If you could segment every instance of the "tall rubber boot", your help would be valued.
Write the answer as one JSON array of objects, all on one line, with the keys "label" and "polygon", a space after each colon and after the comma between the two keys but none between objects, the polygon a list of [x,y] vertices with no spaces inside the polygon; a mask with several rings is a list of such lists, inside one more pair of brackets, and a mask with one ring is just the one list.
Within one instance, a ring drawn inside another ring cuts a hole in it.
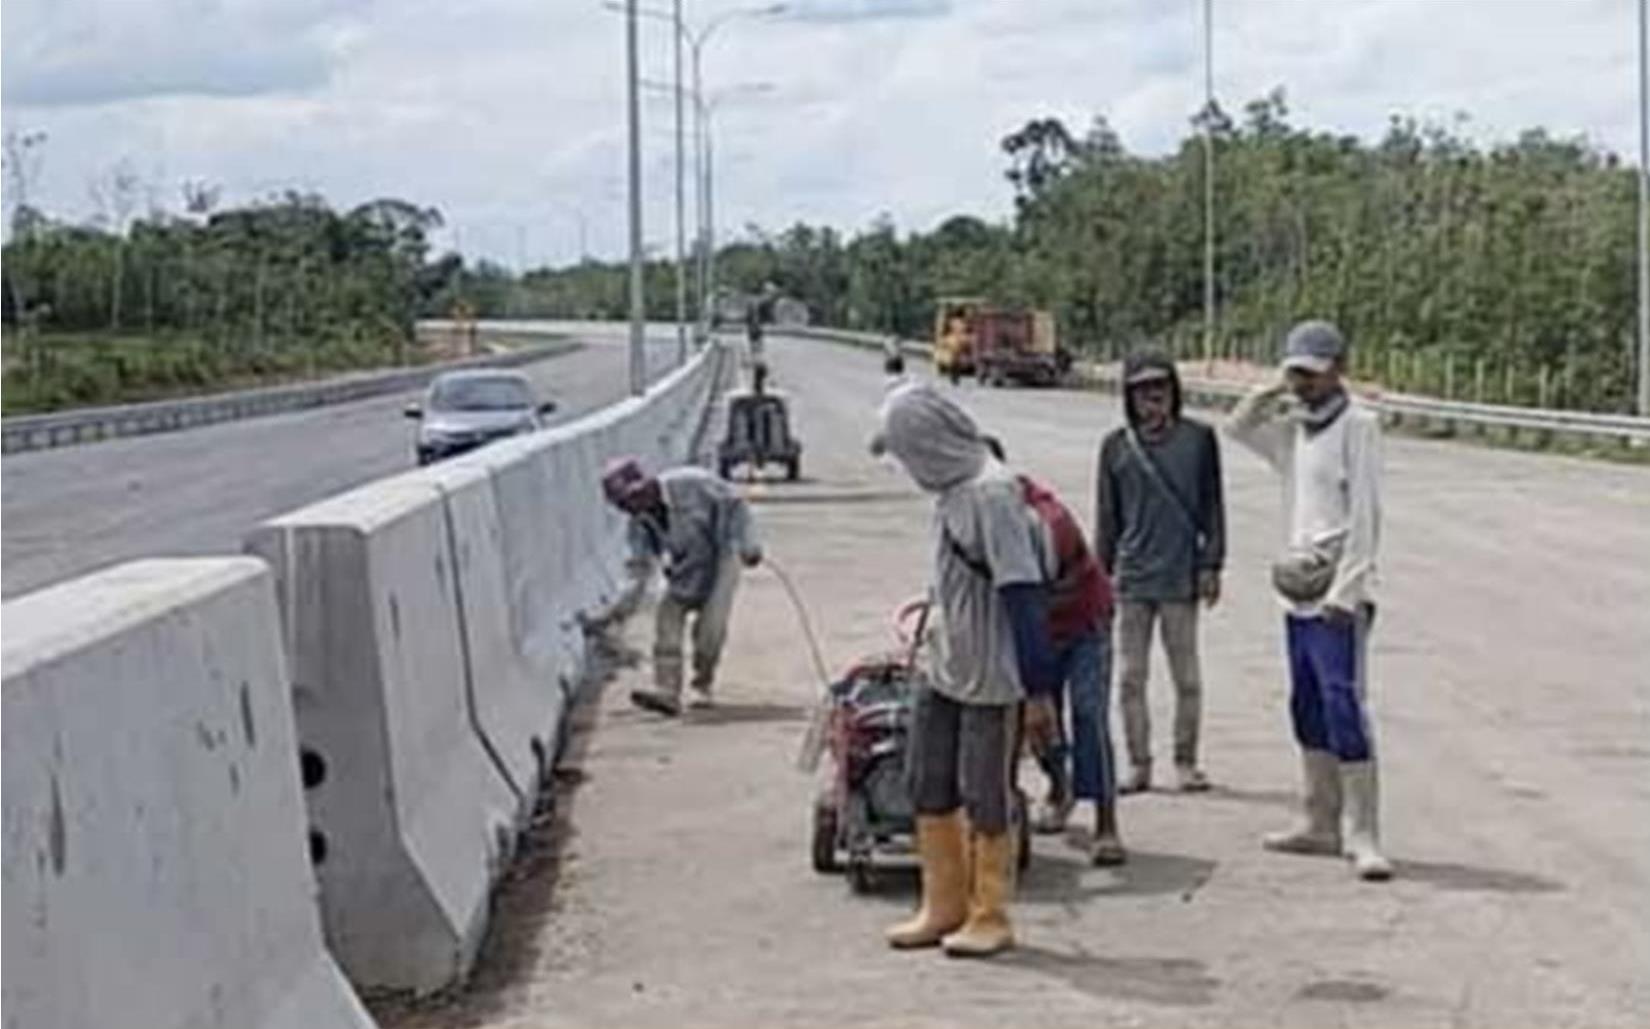
[{"label": "tall rubber boot", "polygon": [[1330,752],[1312,749],[1301,749],[1304,784],[1303,823],[1294,829],[1267,834],[1263,839],[1263,846],[1268,850],[1300,854],[1339,855],[1341,851],[1340,820],[1342,801],[1340,762]]},{"label": "tall rubber boot", "polygon": [[1359,878],[1368,881],[1384,881],[1392,878],[1393,868],[1390,862],[1380,851],[1378,837],[1378,780],[1376,762],[1371,759],[1366,761],[1341,763],[1339,769],[1344,797],[1347,828],[1345,854],[1352,862]]},{"label": "tall rubber boot", "polygon": [[914,916],[888,929],[885,936],[892,947],[903,949],[937,946],[944,937],[965,923],[968,911],[968,871],[964,822],[961,810],[946,815],[917,817],[917,844],[921,865],[921,904]]},{"label": "tall rubber boot", "polygon": [[1015,867],[1015,834],[1007,831],[995,834],[972,833],[970,839],[970,883],[967,906],[967,918],[960,929],[944,937],[942,946],[949,957],[984,957],[993,955],[1014,946],[1014,938],[1007,911],[1008,898],[1012,892]]}]

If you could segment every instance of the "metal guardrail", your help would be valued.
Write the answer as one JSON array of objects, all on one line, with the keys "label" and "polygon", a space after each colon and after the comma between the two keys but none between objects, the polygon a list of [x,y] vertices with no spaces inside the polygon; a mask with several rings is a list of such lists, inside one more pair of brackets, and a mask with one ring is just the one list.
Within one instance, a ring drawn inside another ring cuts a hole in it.
[{"label": "metal guardrail", "polygon": [[[1386,394],[1365,400],[1391,425],[1415,422],[1452,428],[1460,425],[1614,439],[1626,445],[1650,445],[1650,418],[1627,415],[1473,403],[1402,394]],[[1249,386],[1233,381],[1183,377],[1183,385],[1188,396],[1206,405],[1230,407],[1249,390]],[[884,349],[894,336],[833,329],[807,328],[776,330],[786,334],[844,343],[865,348]],[[1086,388],[1117,389],[1117,373],[1113,367],[1084,362],[1076,367],[1077,380]],[[901,351],[916,356],[931,355],[932,345],[901,339]]]},{"label": "metal guardrail", "polygon": [[440,372],[464,368],[513,367],[561,354],[579,345],[570,341],[559,341],[502,353],[389,372],[360,374],[313,383],[302,383],[172,400],[73,410],[46,414],[10,417],[0,420],[0,453],[10,454],[129,436],[175,431],[212,424],[325,406],[418,389]]}]

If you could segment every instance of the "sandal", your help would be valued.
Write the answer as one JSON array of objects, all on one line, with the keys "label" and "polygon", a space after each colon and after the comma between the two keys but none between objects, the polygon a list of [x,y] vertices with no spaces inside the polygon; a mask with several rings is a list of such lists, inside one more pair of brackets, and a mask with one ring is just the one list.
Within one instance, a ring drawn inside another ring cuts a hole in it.
[{"label": "sandal", "polygon": [[1057,835],[1065,831],[1070,814],[1075,806],[1075,801],[1069,798],[1062,801],[1053,801],[1045,800],[1039,802],[1033,815],[1032,824],[1033,832],[1040,835]]}]

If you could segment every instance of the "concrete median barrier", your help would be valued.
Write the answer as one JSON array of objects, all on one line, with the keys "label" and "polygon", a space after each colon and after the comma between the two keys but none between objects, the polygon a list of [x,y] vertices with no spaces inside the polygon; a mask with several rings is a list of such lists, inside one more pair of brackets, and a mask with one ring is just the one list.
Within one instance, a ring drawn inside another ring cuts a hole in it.
[{"label": "concrete median barrier", "polygon": [[326,852],[317,865],[325,935],[356,986],[429,992],[457,981],[468,970],[484,928],[488,896],[556,756],[571,691],[583,675],[583,622],[620,598],[625,552],[623,522],[600,497],[602,464],[617,453],[634,453],[655,468],[683,460],[696,448],[723,361],[714,348],[646,393],[572,423],[378,482],[263,524],[249,535],[247,547],[275,567],[295,689],[298,735],[308,763],[326,774],[308,794],[311,823]]},{"label": "concrete median barrier", "polygon": [[323,945],[306,838],[296,743],[271,578],[263,563],[246,558],[139,561],[7,602],[3,607],[4,943],[4,1024],[31,1029],[90,1029],[134,1026],[230,1029],[326,1029],[372,1025]]},{"label": "concrete median barrier", "polygon": [[[539,651],[519,645],[511,615],[511,597],[503,528],[492,472],[485,462],[434,468],[430,474],[441,493],[454,569],[460,640],[464,650],[466,687],[475,730],[525,806],[530,807],[548,772],[567,699],[581,672],[582,640],[571,612],[550,626],[555,642]],[[536,527],[540,537],[559,535],[541,523]]]},{"label": "concrete median barrier", "polygon": [[452,549],[440,490],[415,473],[353,491],[267,523],[250,536],[248,548],[274,565],[280,585],[282,613],[294,679],[298,731],[306,760],[326,774],[308,793],[312,830],[324,851],[317,862],[324,926],[335,955],[356,985],[430,992],[462,975],[481,940],[490,879],[506,860],[522,802],[473,729]]}]

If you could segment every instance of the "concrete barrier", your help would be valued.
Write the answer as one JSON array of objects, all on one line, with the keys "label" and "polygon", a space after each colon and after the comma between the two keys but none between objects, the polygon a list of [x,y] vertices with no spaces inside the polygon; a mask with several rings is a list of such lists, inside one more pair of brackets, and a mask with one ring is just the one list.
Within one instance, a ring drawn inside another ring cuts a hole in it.
[{"label": "concrete barrier", "polygon": [[232,558],[135,562],[10,601],[3,607],[4,945],[3,1001],[5,1024],[23,1029],[90,1029],[131,1026],[242,1029],[325,1029],[370,1026],[370,1021],[323,947],[305,838],[296,744],[270,574],[260,561]]},{"label": "concrete barrier", "polygon": [[522,802],[473,729],[466,656],[458,606],[455,564],[441,493],[427,478],[414,473],[358,489],[264,524],[249,537],[249,549],[272,563],[278,576],[286,641],[293,671],[298,732],[306,761],[325,775],[308,793],[312,831],[325,849],[317,864],[325,932],[340,963],[357,986],[432,991],[459,977],[472,960],[483,930],[489,882],[507,858]]},{"label": "concrete barrier", "polygon": [[647,392],[577,421],[378,482],[271,521],[250,534],[247,547],[275,567],[295,688],[299,738],[308,762],[329,771],[309,796],[312,826],[327,846],[318,868],[325,933],[343,969],[358,986],[429,992],[459,979],[469,967],[485,924],[488,894],[534,804],[541,779],[554,759],[571,690],[583,673],[582,619],[616,601],[623,590],[624,524],[599,495],[600,467],[615,453],[634,453],[656,467],[682,460],[696,447],[722,366],[720,350],[712,349]]}]

